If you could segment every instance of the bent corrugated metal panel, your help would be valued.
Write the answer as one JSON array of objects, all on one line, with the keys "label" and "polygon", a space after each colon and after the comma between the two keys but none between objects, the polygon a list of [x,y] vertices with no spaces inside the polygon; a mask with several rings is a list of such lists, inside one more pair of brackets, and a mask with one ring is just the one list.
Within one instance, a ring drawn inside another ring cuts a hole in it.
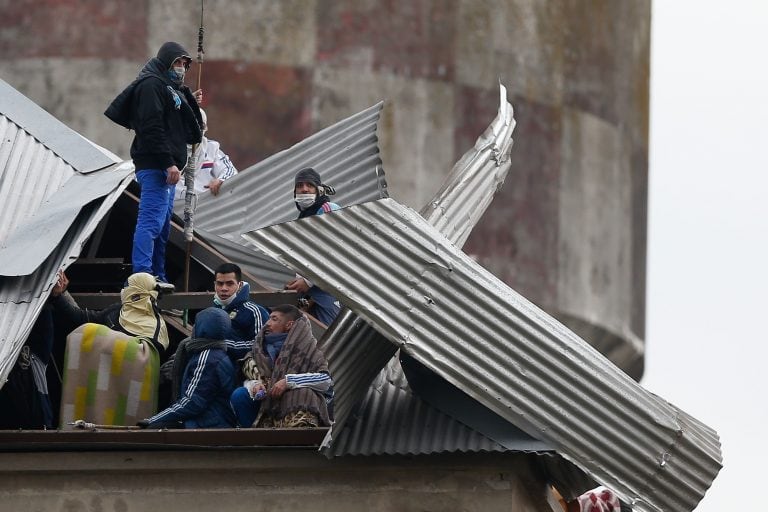
[{"label": "bent corrugated metal panel", "polygon": [[[599,481],[620,493],[627,502],[642,501],[645,510],[691,511],[700,500],[722,466],[717,436],[647,391],[579,337],[469,258],[419,215],[389,198],[348,208],[326,215],[270,227],[244,236],[259,249],[312,279],[416,360],[528,434],[551,444],[557,451]],[[303,242],[308,229],[325,251],[320,256]]]},{"label": "bent corrugated metal panel", "polygon": [[[207,192],[200,195],[194,218],[195,229],[201,232],[215,235],[243,247],[242,233],[294,219],[299,215],[293,199],[294,176],[300,168],[310,166],[318,171],[326,184],[333,186],[338,193],[330,198],[343,207],[388,196],[378,145],[377,126],[383,106],[381,102],[324,129],[291,147],[272,156],[238,173],[224,184],[219,195],[214,196]],[[276,289],[282,287],[291,274],[267,259],[253,255],[252,249],[242,252],[213,237],[206,240],[234,262],[250,270]],[[183,201],[177,201],[174,212],[183,215]]]},{"label": "bent corrugated metal panel", "polygon": [[[88,173],[111,166],[116,161],[113,155],[84,138],[56,119],[0,78],[0,114],[20,129],[33,137],[48,149],[57,155],[76,171],[82,173]],[[6,143],[9,139],[3,137],[2,142]]]},{"label": "bent corrugated metal panel", "polygon": [[502,187],[510,167],[509,155],[513,144],[512,134],[516,125],[512,106],[507,100],[506,88],[500,84],[500,103],[497,116],[482,135],[477,139],[474,148],[465,153],[454,166],[438,192],[420,211],[422,216],[458,247],[462,247],[474,227],[485,212],[498,190]]},{"label": "bent corrugated metal panel", "polygon": [[[424,207],[421,213],[429,222],[461,248],[469,234],[502,185],[510,167],[509,155],[513,142],[512,135],[515,125],[512,106],[507,100],[506,88],[500,84],[498,113],[484,133],[478,138],[473,148],[465,153],[454,166],[439,191]],[[355,316],[346,309],[339,315],[346,318],[343,322],[331,328],[324,337],[324,343],[332,351],[328,358],[336,384],[337,395],[341,401],[337,405],[336,423],[329,431],[323,444],[327,454],[340,455],[345,453],[334,446],[334,436],[340,435],[353,408],[368,393],[367,407],[358,412],[358,418],[347,438],[378,445],[378,440],[362,436],[362,432],[385,420],[378,416],[385,411],[377,404],[377,399],[387,397],[388,393],[372,393],[368,386],[381,367],[381,359],[391,358],[396,350],[382,335],[364,322],[356,329],[348,331],[341,327]],[[432,414],[432,407],[424,403],[424,407],[413,407],[413,411],[424,412],[425,417],[415,416],[411,418],[410,431],[421,432],[424,424]],[[400,439],[394,438],[388,453],[407,453],[410,448],[399,445]],[[370,448],[366,446],[347,446],[350,453],[362,453]],[[441,445],[448,449],[456,440],[444,438]],[[401,399],[408,400],[411,395],[401,395]],[[455,421],[442,414],[446,420]],[[386,379],[381,386],[388,386]],[[372,352],[378,357],[369,357]]]},{"label": "bent corrugated metal panel", "polygon": [[129,162],[121,162],[111,153],[97,146],[65,126],[30,100],[0,80],[0,202],[4,209],[0,222],[0,387],[3,385],[56,279],[56,273],[76,259],[84,243],[132,179],[133,165]]},{"label": "bent corrugated metal panel", "polygon": [[[371,455],[394,454],[412,455],[449,452],[505,451],[505,448],[435,409],[413,394],[396,358],[390,358],[389,362],[378,374],[369,388],[366,400],[360,405],[364,413],[355,423],[364,423],[366,428],[346,428],[333,446],[334,453],[349,455]],[[413,428],[417,418],[419,428]],[[338,394],[339,399],[344,395]]]}]

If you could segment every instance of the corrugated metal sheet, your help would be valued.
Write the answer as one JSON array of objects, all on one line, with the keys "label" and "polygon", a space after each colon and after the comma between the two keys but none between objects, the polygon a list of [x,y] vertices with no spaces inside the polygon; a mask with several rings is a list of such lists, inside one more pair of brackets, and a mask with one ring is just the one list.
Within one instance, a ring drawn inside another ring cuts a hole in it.
[{"label": "corrugated metal sheet", "polygon": [[512,134],[516,125],[511,104],[507,100],[506,88],[500,84],[500,104],[497,116],[482,135],[477,140],[473,149],[465,153],[455,165],[434,198],[423,207],[420,214],[458,247],[462,247],[474,227],[485,212],[496,193],[502,186],[510,167],[509,155],[513,142]]},{"label": "corrugated metal sheet", "polygon": [[[616,490],[639,510],[691,511],[698,503],[722,466],[717,434],[645,390],[582,339],[470,259],[415,212],[388,198],[320,216],[267,228],[245,235],[257,248],[313,280],[423,365],[526,433],[551,444],[557,451],[603,484]],[[303,242],[307,229],[325,250],[320,256]]]},{"label": "corrugated metal sheet", "polygon": [[59,269],[65,268],[76,258],[87,239],[132,179],[133,165],[129,162],[121,162],[109,152],[100,148],[65,126],[4,82],[0,81],[0,200],[4,213],[0,218],[0,386],[4,383],[32,326],[48,296]]},{"label": "corrugated metal sheet", "polygon": [[[8,120],[38,141],[42,142],[46,149],[57,155],[76,171],[82,173],[88,173],[111,166],[115,163],[116,159],[113,154],[99,147],[56,120],[48,113],[0,78],[0,105],[2,116]],[[15,140],[3,138],[3,143],[12,142]]]},{"label": "corrugated metal sheet", "polygon": [[[366,428],[346,429],[334,445],[334,451],[345,455],[424,454],[443,452],[505,451],[505,448],[433,408],[413,394],[396,358],[391,358],[384,369],[378,374],[370,387],[365,401],[361,406],[367,416]],[[412,428],[417,421],[419,428]]]},{"label": "corrugated metal sheet", "polygon": [[[323,340],[334,356],[329,359],[341,402],[337,404],[336,424],[329,432],[324,445],[328,454],[364,453],[369,450],[368,443],[378,445],[381,441],[365,435],[366,430],[375,435],[377,425],[387,420],[379,416],[386,411],[377,401],[396,395],[395,389],[378,393],[367,387],[381,366],[381,360],[393,356],[396,348],[374,329],[359,320],[359,328],[348,331],[337,326],[328,331]],[[512,106],[507,101],[505,88],[500,84],[499,110],[496,117],[476,142],[474,147],[462,156],[452,169],[441,188],[422,210],[422,215],[455,243],[461,247],[474,226],[490,203],[495,193],[502,185],[510,167],[509,155],[513,142],[512,135],[515,125]],[[450,423],[456,421],[445,414],[433,417],[433,408],[422,401],[418,407],[414,404],[411,409],[427,413],[417,416],[412,416],[408,434],[401,438],[391,436],[387,454],[409,453],[412,448],[403,442],[423,431],[424,421],[434,418]],[[366,393],[367,388],[366,407],[358,411],[358,418],[344,438],[357,440],[361,445],[353,445],[346,441],[343,448],[337,447],[333,436],[339,437],[345,428],[348,416]],[[446,437],[438,444],[448,450],[456,444],[462,445],[463,439]],[[456,431],[446,426],[439,431],[448,434]],[[401,400],[410,400],[411,394],[400,394]],[[383,379],[381,387],[386,388],[391,379]],[[355,317],[345,309],[341,315]],[[342,353],[344,357],[335,356],[335,352]],[[399,369],[399,363],[390,370]],[[372,352],[378,357],[369,357]],[[433,440],[431,446],[438,446]]]},{"label": "corrugated metal sheet", "polygon": [[[334,187],[338,193],[331,199],[343,207],[388,196],[378,145],[377,124],[384,104],[380,102],[311,136],[288,149],[274,155],[240,172],[226,182],[218,196],[207,193],[200,195],[194,218],[195,230],[212,245],[230,259],[275,288],[280,288],[292,275],[274,262],[253,253],[250,248],[244,251],[236,246],[245,246],[240,234],[267,226],[295,219],[298,215],[293,198],[293,182],[296,172],[303,167],[312,166],[319,172],[324,182]],[[183,214],[183,201],[178,201],[175,210],[178,215]]]}]

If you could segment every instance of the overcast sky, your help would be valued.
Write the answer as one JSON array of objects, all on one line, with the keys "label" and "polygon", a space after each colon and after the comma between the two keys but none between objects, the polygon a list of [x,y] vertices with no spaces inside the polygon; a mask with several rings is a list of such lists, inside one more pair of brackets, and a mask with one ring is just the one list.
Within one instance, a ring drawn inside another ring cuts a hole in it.
[{"label": "overcast sky", "polygon": [[652,7],[651,124],[646,369],[643,385],[718,430],[723,445],[724,467],[696,512],[721,512],[729,510],[767,510],[763,489],[768,459],[768,338],[765,327],[768,309],[768,119],[768,0],[656,0]]}]

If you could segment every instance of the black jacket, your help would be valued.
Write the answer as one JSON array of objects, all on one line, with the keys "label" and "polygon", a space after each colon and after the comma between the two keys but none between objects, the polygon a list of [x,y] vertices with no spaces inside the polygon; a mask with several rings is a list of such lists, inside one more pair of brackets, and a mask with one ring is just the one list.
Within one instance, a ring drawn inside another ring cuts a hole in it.
[{"label": "black jacket", "polygon": [[164,170],[173,165],[181,169],[185,166],[187,159],[187,144],[200,143],[202,135],[202,120],[199,108],[189,88],[175,83],[167,75],[172,61],[188,53],[177,43],[166,43],[157,57],[150,59],[145,65],[135,80],[122,92],[118,95],[105,112],[106,116],[118,124],[135,131],[135,137],[131,147],[130,153],[137,170],[146,169],[159,169]]}]

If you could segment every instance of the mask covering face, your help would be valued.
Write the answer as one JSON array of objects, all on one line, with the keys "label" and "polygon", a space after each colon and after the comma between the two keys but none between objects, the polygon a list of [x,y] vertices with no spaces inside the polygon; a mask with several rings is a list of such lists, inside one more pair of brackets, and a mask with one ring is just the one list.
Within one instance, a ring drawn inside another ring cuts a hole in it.
[{"label": "mask covering face", "polygon": [[172,81],[179,84],[183,82],[185,75],[186,70],[184,66],[175,66],[168,71],[169,76]]},{"label": "mask covering face", "polygon": [[316,201],[316,194],[295,194],[295,201],[303,211],[308,208]]}]

